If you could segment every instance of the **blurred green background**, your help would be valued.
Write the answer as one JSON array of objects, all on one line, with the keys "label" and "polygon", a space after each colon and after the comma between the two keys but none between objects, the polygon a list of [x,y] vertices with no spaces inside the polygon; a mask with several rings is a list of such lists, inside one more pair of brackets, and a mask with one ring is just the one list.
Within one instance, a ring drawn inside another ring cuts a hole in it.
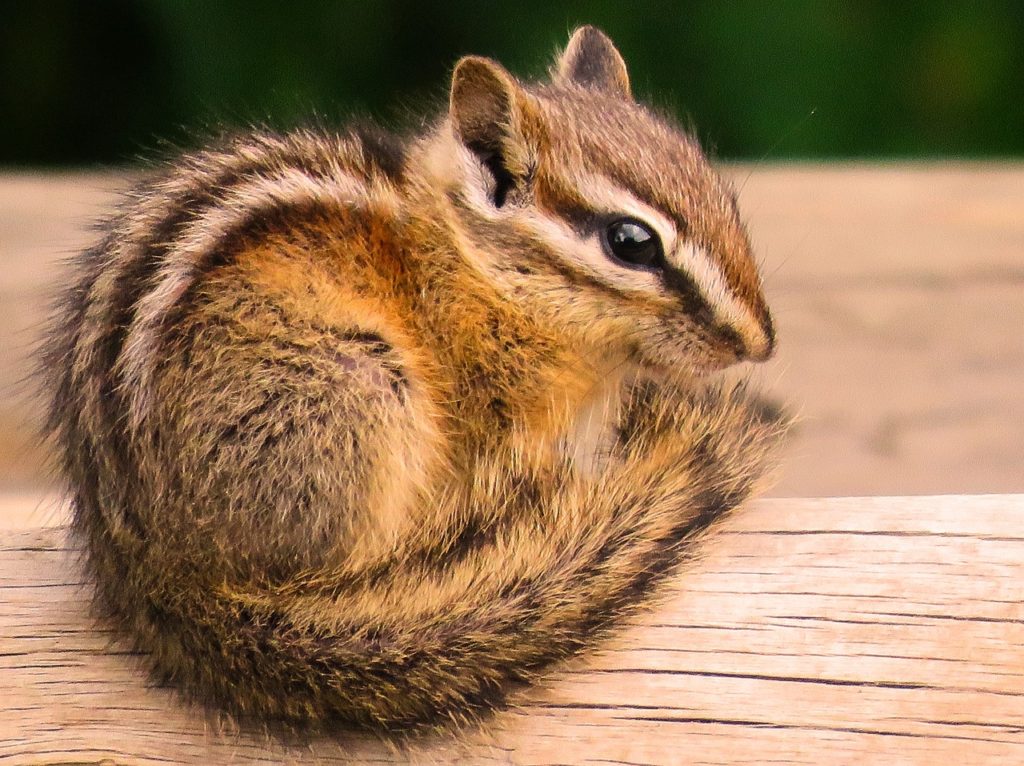
[{"label": "blurred green background", "polygon": [[330,123],[358,113],[408,127],[413,113],[442,103],[448,72],[459,55],[470,52],[493,56],[520,75],[541,75],[570,28],[583,22],[600,25],[613,37],[629,63],[636,92],[678,113],[719,157],[741,159],[827,157],[1003,157],[1024,155],[1024,2],[1013,0],[981,2],[850,0],[650,2],[528,2],[504,4],[463,0],[434,5],[393,0],[354,2],[251,0],[0,0],[0,166],[119,164],[153,152],[162,138],[186,145],[211,126],[259,121],[285,127],[315,113]]}]

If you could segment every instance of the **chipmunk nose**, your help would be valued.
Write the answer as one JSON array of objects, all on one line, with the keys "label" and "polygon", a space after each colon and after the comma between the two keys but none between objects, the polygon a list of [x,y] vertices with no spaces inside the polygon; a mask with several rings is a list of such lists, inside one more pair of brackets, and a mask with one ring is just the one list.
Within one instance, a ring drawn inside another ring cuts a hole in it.
[{"label": "chipmunk nose", "polygon": [[765,361],[771,357],[775,348],[775,337],[774,328],[770,317],[766,317],[759,323],[743,327],[735,327],[723,323],[715,327],[716,334],[720,340],[735,353],[736,359],[740,361],[747,360],[757,362]]},{"label": "chipmunk nose", "polygon": [[765,361],[773,355],[776,344],[776,337],[773,323],[769,315],[765,315],[758,328],[759,332],[748,333],[751,337],[744,338],[745,358],[757,362]]}]

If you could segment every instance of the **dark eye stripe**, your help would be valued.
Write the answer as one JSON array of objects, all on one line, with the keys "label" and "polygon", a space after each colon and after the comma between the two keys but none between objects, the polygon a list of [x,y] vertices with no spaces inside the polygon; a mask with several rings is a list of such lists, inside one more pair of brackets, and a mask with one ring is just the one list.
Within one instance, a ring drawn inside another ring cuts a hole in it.
[{"label": "dark eye stripe", "polygon": [[[709,326],[714,322],[714,313],[711,307],[690,275],[663,260],[659,270],[644,269],[657,273],[665,290],[678,296],[684,312],[693,317],[697,323]],[[607,251],[605,232],[610,223],[621,220],[637,220],[627,216],[611,216],[587,205],[580,198],[571,201],[558,200],[557,214],[571,226],[582,239],[595,234],[601,239]],[[570,272],[577,281],[585,277],[587,281],[617,295],[628,295],[617,287],[595,279],[587,272],[557,261],[544,260],[548,267],[557,266],[560,271],[565,270],[567,277]],[[678,226],[685,228],[681,220],[676,221]]]},{"label": "dark eye stripe", "polygon": [[703,295],[693,278],[685,272],[667,263],[661,271],[662,282],[666,289],[674,293],[680,297],[684,312],[694,318],[697,323],[703,325],[711,325],[714,321],[714,311]]}]

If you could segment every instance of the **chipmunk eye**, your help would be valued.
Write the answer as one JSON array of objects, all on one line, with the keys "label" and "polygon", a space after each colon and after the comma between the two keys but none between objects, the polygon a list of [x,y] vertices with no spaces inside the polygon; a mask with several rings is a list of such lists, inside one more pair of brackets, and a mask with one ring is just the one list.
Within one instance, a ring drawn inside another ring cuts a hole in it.
[{"label": "chipmunk eye", "polygon": [[651,268],[660,268],[664,262],[664,255],[661,242],[657,234],[645,224],[634,219],[624,218],[616,220],[609,224],[605,232],[605,243],[612,256],[620,261],[630,264]]}]

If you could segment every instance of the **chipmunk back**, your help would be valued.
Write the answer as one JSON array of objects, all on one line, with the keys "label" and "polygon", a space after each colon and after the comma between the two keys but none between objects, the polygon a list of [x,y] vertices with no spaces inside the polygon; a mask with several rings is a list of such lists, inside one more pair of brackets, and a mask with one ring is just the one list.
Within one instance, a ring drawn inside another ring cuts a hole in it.
[{"label": "chipmunk back", "polygon": [[783,429],[777,418],[739,389],[704,385],[701,376],[733,363],[769,357],[775,336],[733,192],[709,166],[694,139],[632,99],[625,64],[606,36],[587,26],[575,32],[547,82],[523,84],[491,60],[468,56],[454,68],[448,110],[423,135],[401,140],[375,128],[245,134],[179,160],[132,193],[101,243],[78,260],[79,272],[57,312],[44,360],[54,433],[101,607],[152,661],[154,669],[196,698],[239,714],[318,725],[334,722],[389,731],[470,720],[503,703],[512,687],[590,645],[687,558],[696,535],[752,492]]}]

